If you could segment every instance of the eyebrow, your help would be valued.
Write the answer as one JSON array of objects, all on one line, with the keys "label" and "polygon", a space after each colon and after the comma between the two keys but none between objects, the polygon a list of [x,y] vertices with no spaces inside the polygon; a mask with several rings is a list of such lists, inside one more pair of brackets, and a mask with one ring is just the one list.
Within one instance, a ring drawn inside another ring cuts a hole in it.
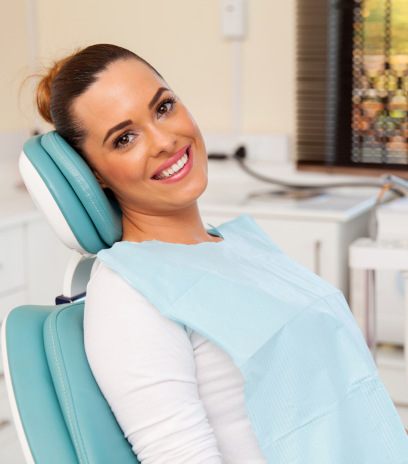
[{"label": "eyebrow", "polygon": [[[108,130],[104,138],[102,145],[103,145],[110,136],[115,132],[123,128],[132,124],[134,122],[131,120],[126,120],[114,126]],[[164,87],[160,87],[156,92],[155,94],[148,105],[149,109],[153,109],[152,108],[159,99],[162,93],[165,91],[169,90],[168,88]]]},{"label": "eyebrow", "polygon": [[165,91],[169,90],[168,88],[164,87],[160,87],[156,92],[155,94],[148,105],[149,109],[153,109],[152,108],[159,99],[162,93]]},{"label": "eyebrow", "polygon": [[126,120],[116,125],[110,129],[108,131],[106,134],[102,144],[103,145],[110,136],[110,135],[119,130],[133,123],[133,121],[131,120]]}]

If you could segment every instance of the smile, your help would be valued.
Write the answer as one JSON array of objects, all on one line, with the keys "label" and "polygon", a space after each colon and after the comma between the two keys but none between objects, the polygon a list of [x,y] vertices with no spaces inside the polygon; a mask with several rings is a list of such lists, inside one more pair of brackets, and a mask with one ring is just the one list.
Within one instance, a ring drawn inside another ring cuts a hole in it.
[{"label": "smile", "polygon": [[169,166],[162,170],[156,173],[152,178],[154,180],[160,181],[165,183],[172,182],[179,180],[185,176],[190,170],[192,166],[192,159],[191,146],[189,146],[179,155],[178,159]]}]

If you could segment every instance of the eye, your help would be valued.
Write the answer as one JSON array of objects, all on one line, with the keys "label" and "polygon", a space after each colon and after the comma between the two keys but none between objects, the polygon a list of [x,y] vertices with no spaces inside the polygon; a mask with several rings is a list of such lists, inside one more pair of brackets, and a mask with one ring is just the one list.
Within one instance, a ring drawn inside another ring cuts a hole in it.
[{"label": "eye", "polygon": [[137,135],[132,133],[128,132],[119,136],[114,142],[114,148],[123,149],[130,145],[135,140],[136,136]]},{"label": "eye", "polygon": [[168,98],[167,98],[160,103],[157,108],[157,113],[161,116],[164,114],[168,113],[173,110],[174,106],[176,102],[175,98],[171,97],[170,97]]}]

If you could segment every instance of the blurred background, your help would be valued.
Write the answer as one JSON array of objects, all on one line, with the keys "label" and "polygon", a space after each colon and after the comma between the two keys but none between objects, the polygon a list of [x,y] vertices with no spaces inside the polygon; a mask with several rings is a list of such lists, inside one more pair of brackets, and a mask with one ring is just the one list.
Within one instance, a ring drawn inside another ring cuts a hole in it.
[{"label": "blurred background", "polygon": [[250,2],[250,13],[245,19],[246,34],[240,52],[239,69],[234,61],[234,43],[222,36],[222,23],[220,2],[216,0],[145,1],[141,0],[102,4],[96,1],[52,2],[41,0],[19,0],[5,8],[6,12],[1,19],[2,66],[1,71],[1,100],[0,129],[5,132],[30,130],[40,124],[33,112],[32,91],[25,88],[20,102],[18,96],[22,79],[77,48],[96,43],[114,43],[131,49],[154,65],[183,100],[195,117],[203,132],[227,132],[233,130],[233,117],[232,113],[234,73],[238,71],[241,76],[240,96],[241,114],[240,129],[247,132],[274,132],[294,136],[295,130],[295,1],[290,0],[282,4],[261,0]]},{"label": "blurred background", "polygon": [[[65,247],[27,193],[18,171],[18,158],[28,137],[54,129],[39,118],[34,103],[35,75],[75,49],[97,43],[111,43],[127,47],[151,63],[159,71],[193,114],[205,138],[209,159],[209,184],[199,203],[204,223],[215,226],[242,213],[251,214],[257,222],[288,255],[342,290],[374,356],[381,375],[405,424],[408,425],[408,364],[404,349],[408,337],[405,329],[408,306],[408,86],[408,3],[404,0],[176,0],[118,0],[112,3],[89,0],[18,0],[2,5],[0,36],[1,63],[0,76],[0,322],[15,307],[26,303],[53,305],[57,295],[70,296],[69,271],[74,252]],[[11,464],[24,463],[15,429],[0,365],[0,461]]]}]

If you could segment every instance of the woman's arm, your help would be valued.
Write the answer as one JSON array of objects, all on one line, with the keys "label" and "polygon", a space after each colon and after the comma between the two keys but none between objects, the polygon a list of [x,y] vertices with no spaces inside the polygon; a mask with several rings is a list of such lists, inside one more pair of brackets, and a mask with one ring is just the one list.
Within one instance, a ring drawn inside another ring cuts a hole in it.
[{"label": "woman's arm", "polygon": [[164,316],[141,295],[110,269],[100,264],[88,285],[84,319],[85,350],[94,376],[125,435],[142,464],[178,463],[199,464],[222,464],[221,457],[213,430],[208,422],[206,412],[198,394],[194,357],[190,340],[182,327]]}]

